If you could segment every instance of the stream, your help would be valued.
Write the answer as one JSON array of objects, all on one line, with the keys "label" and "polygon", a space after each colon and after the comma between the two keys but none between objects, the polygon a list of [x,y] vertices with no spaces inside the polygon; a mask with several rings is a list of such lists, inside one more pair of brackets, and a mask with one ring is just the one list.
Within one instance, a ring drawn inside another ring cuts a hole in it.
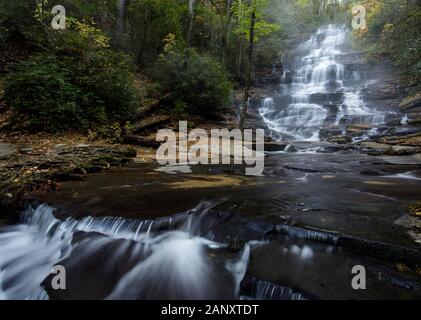
[{"label": "stream", "polygon": [[[19,224],[0,228],[0,299],[231,299],[296,300],[319,299],[421,299],[421,275],[414,270],[421,264],[420,222],[407,214],[407,206],[421,195],[421,159],[419,155],[395,157],[366,155],[355,152],[338,152],[325,141],[320,133],[331,124],[342,130],[349,124],[365,124],[373,126],[368,134],[375,134],[388,120],[404,118],[396,109],[384,107],[372,108],[361,92],[371,79],[363,72],[348,69],[342,62],[349,53],[349,31],[341,26],[330,25],[321,28],[297,49],[296,58],[285,71],[281,84],[271,97],[266,97],[258,109],[273,139],[286,144],[284,150],[267,152],[264,173],[258,177],[244,176],[244,169],[241,165],[190,166],[188,171],[166,170],[154,164],[136,164],[131,167],[90,175],[85,181],[67,182],[56,193],[31,193]],[[358,291],[352,288],[352,267],[363,265],[367,271],[367,290]],[[51,269],[56,265],[63,265],[66,271],[66,290],[53,290]],[[398,263],[409,267],[405,272],[396,267]],[[367,139],[363,135],[352,138],[357,141]]]}]

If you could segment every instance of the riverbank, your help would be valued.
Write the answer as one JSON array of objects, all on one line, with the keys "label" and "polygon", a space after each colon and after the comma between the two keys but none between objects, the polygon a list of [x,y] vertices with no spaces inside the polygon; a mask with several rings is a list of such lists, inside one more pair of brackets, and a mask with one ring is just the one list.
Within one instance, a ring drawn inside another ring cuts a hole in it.
[{"label": "riverbank", "polygon": [[154,151],[150,149],[108,143],[104,141],[89,141],[86,137],[77,134],[71,135],[48,135],[44,134],[34,135],[20,134],[13,136],[9,135],[1,137],[0,178],[1,176],[0,195],[1,220],[9,220],[16,221],[23,209],[23,202],[27,193],[35,191],[52,192],[59,190],[61,182],[70,181],[81,181],[89,174],[102,172],[111,168],[128,166],[135,162],[150,161],[154,156]]}]

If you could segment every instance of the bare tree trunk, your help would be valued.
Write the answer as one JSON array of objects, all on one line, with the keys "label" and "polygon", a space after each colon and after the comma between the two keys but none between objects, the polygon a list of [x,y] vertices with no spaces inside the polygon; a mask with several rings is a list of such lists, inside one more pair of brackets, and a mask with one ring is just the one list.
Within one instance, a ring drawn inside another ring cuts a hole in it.
[{"label": "bare tree trunk", "polygon": [[243,103],[242,107],[242,111],[240,119],[240,129],[242,130],[244,127],[245,120],[247,113],[249,96],[249,92],[251,83],[251,77],[253,62],[254,40],[255,25],[256,17],[256,13],[254,9],[251,15],[250,32],[249,47],[248,56],[249,62],[248,60],[248,65],[244,95]]},{"label": "bare tree trunk", "polygon": [[149,137],[139,136],[128,133],[124,136],[123,141],[124,144],[138,145],[143,147],[152,148],[159,148],[160,144],[156,141],[155,137]]},{"label": "bare tree trunk", "polygon": [[226,0],[226,21],[223,32],[222,41],[222,62],[224,66],[226,63],[226,53],[228,45],[228,41],[230,25],[231,21],[231,10],[232,0]]},{"label": "bare tree trunk", "polygon": [[237,61],[236,70],[237,68],[237,75],[239,79],[241,79],[241,75],[242,59],[243,43],[243,39],[240,39],[239,50]]},{"label": "bare tree trunk", "polygon": [[187,36],[187,43],[190,48],[192,45],[193,32],[195,13],[195,6],[196,0],[188,0],[189,2],[189,24]]}]

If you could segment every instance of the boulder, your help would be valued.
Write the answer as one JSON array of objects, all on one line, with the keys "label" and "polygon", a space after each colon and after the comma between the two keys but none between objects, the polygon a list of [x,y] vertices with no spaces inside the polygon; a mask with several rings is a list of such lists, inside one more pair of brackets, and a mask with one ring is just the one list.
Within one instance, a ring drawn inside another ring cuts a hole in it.
[{"label": "boulder", "polygon": [[287,145],[286,143],[272,142],[266,142],[264,146],[264,150],[266,151],[273,152],[283,151],[286,149]]},{"label": "boulder", "polygon": [[387,154],[392,147],[391,145],[373,142],[363,142],[360,144],[362,148],[368,150],[367,154],[368,153],[370,155],[380,155]]},{"label": "boulder", "polygon": [[373,128],[373,125],[367,124],[353,124],[347,126],[347,133],[351,134],[352,135],[358,135],[363,134],[367,132]]},{"label": "boulder", "polygon": [[421,91],[414,96],[407,97],[407,98],[403,100],[399,106],[399,108],[403,111],[408,113],[417,112],[421,112]]},{"label": "boulder", "polygon": [[327,139],[327,141],[331,143],[344,144],[350,143],[352,142],[352,138],[347,136],[334,136]]},{"label": "boulder", "polygon": [[378,143],[374,142],[362,142],[361,145],[363,148],[370,149],[374,149],[383,150],[385,151],[391,149],[392,146],[391,146],[387,144]]},{"label": "boulder", "polygon": [[421,148],[419,147],[401,146],[394,146],[386,152],[389,155],[412,155],[417,153],[421,153]]},{"label": "boulder", "polygon": [[319,136],[321,139],[325,139],[330,138],[335,136],[339,136],[342,134],[342,130],[338,128],[322,128],[321,130],[320,128]]},{"label": "boulder", "polygon": [[407,123],[408,125],[417,126],[421,126],[421,113],[411,113],[408,117]]},{"label": "boulder", "polygon": [[16,147],[12,145],[8,144],[0,143],[0,159],[2,158],[6,159],[15,153],[16,149]]},{"label": "boulder", "polygon": [[310,97],[310,103],[321,104],[341,104],[344,102],[345,98],[344,93],[340,92],[336,92],[334,93],[319,93],[311,94]]}]

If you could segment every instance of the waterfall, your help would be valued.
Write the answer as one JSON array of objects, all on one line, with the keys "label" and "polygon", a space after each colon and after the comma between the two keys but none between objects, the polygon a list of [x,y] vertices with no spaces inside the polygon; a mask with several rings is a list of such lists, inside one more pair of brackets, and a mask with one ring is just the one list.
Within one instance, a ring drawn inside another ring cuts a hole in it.
[{"label": "waterfall", "polygon": [[260,113],[271,132],[274,138],[281,140],[318,141],[320,129],[325,126],[353,123],[360,123],[379,124],[385,122],[385,114],[367,108],[362,98],[361,91],[365,84],[359,71],[348,71],[340,59],[349,52],[345,49],[349,36],[349,31],[345,26],[330,25],[322,27],[307,41],[298,46],[296,52],[295,71],[288,71],[293,74],[291,83],[285,84],[285,74],[282,79],[282,85],[283,89],[281,94],[267,99],[263,102]]}]

